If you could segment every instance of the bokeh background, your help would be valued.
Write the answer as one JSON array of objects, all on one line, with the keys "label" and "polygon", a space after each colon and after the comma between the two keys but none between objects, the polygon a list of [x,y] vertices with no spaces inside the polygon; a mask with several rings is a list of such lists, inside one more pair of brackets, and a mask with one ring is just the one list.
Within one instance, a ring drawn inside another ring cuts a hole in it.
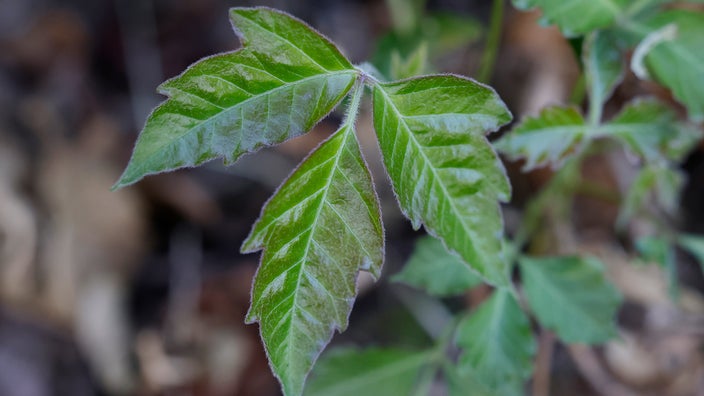
[{"label": "bokeh background", "polygon": [[[128,160],[135,140],[150,110],[164,99],[155,93],[156,86],[203,56],[239,47],[226,13],[231,6],[266,5],[292,12],[332,39],[356,63],[384,55],[383,36],[403,22],[389,7],[403,8],[403,1],[331,0],[224,1],[215,0],[0,0],[0,396],[107,395],[277,395],[281,391],[271,374],[254,325],[243,325],[258,255],[240,255],[239,247],[264,202],[301,158],[334,130],[341,117],[335,112],[309,134],[242,159],[230,168],[216,161],[197,168],[149,177],[136,185],[113,193],[109,190]],[[597,349],[563,347],[547,333],[540,333],[540,356],[535,375],[555,395],[618,395],[625,388],[644,395],[704,395],[704,281],[698,264],[684,253],[678,254],[678,269],[686,305],[671,303],[661,271],[653,266],[633,268],[616,264],[630,260],[611,226],[618,211],[616,204],[579,196],[570,227],[577,229],[576,249],[598,254],[613,269],[609,274],[627,298],[619,316],[622,338]],[[385,275],[375,284],[363,276],[348,331],[335,337],[333,344],[417,346],[429,343],[435,318],[475,306],[488,294],[485,288],[440,303],[387,280],[401,268],[421,232],[414,232],[397,208],[379,158],[367,108],[358,120],[359,132],[381,196],[387,236]],[[569,102],[580,72],[572,47],[555,29],[538,27],[535,13],[518,13],[507,4],[501,42],[491,81],[518,119],[547,105]],[[478,0],[428,0],[427,13],[445,12],[465,22],[445,26],[442,18],[429,24],[428,42],[434,70],[476,76],[492,3]],[[683,195],[679,227],[704,234],[704,150],[700,147],[683,163],[689,179]],[[522,175],[517,164],[508,164],[514,188],[514,201],[504,209],[509,231],[516,226],[524,203],[551,175],[550,169]],[[612,191],[623,191],[633,173],[621,172],[617,162],[596,160],[589,162],[583,172]],[[662,89],[628,76],[605,110],[610,115],[629,99],[643,93],[670,99]],[[444,394],[440,384],[434,394]]]}]

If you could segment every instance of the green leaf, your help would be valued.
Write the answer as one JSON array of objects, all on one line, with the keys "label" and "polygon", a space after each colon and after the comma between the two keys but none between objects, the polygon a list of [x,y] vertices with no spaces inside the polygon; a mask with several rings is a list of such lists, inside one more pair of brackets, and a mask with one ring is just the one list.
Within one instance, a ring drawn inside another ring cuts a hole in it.
[{"label": "green leaf", "polygon": [[423,222],[429,233],[441,239],[449,250],[456,253],[473,269],[493,285],[505,285],[508,281],[507,266],[501,254],[503,223],[498,201],[507,201],[510,195],[510,187],[503,166],[484,135],[509,121],[512,117],[504,104],[491,88],[462,77],[449,75],[440,75],[417,78],[388,84],[375,84],[373,91],[373,118],[385,165],[402,210],[417,230]]},{"label": "green leaf", "polygon": [[677,121],[677,117],[672,108],[653,98],[638,98],[625,106],[619,113],[602,128],[602,135],[611,135],[622,141],[629,149],[647,161],[656,162],[665,159],[680,161],[694,148],[701,136],[701,132],[695,128]]},{"label": "green leaf", "polygon": [[647,25],[654,30],[662,28],[667,25],[672,24],[676,27],[674,39],[661,41],[649,51],[645,58],[645,63],[650,73],[656,80],[672,90],[674,97],[686,106],[691,119],[696,122],[704,121],[704,77],[704,22],[704,13],[684,10],[670,10],[659,14],[648,21]]},{"label": "green leaf", "polygon": [[576,36],[588,33],[594,30],[612,25],[623,12],[623,9],[633,0],[512,0],[515,7],[525,10],[538,7],[542,10],[541,24],[557,24],[566,36]]},{"label": "green leaf", "polygon": [[685,180],[684,175],[679,171],[663,164],[659,163],[645,166],[641,169],[631,185],[621,206],[617,222],[618,228],[622,228],[646,205],[648,197],[652,195],[659,208],[670,215],[674,215],[679,207],[679,202],[680,192]]},{"label": "green leaf", "polygon": [[505,382],[492,389],[479,380],[477,373],[463,369],[456,365],[447,363],[443,367],[443,373],[447,383],[449,396],[525,396],[523,380],[517,380]]},{"label": "green leaf", "polygon": [[699,262],[704,272],[704,237],[699,235],[685,234],[681,234],[677,240],[678,244],[692,254]]},{"label": "green leaf", "polygon": [[263,146],[276,144],[306,132],[330,112],[349,90],[359,74],[332,43],[301,21],[281,12],[265,8],[232,8],[230,16],[244,47],[237,51],[207,58],[191,66],[181,75],[165,82],[159,88],[160,93],[169,96],[168,100],[157,107],[149,117],[137,141],[132,158],[115,188],[131,184],[150,174],[196,165],[218,157],[224,158],[225,163],[233,163],[243,154],[257,150]]},{"label": "green leaf", "polygon": [[260,267],[255,278],[252,293],[252,305],[246,317],[248,324],[259,320],[261,334],[273,370],[282,383],[286,395],[297,395],[301,393],[304,381],[318,355],[331,338],[334,329],[345,330],[356,292],[355,286],[358,270],[366,270],[378,278],[383,260],[383,233],[378,204],[369,172],[363,160],[351,125],[346,124],[313,152],[294,172],[265,206],[242,248],[243,253],[264,249]]},{"label": "green leaf", "polygon": [[392,77],[392,70],[393,54],[403,59],[408,59],[425,43],[433,44],[428,47],[428,57],[431,62],[454,51],[466,46],[480,37],[482,28],[480,24],[476,19],[455,13],[441,12],[435,12],[424,16],[414,30],[405,34],[397,32],[391,32],[378,39],[372,62],[384,76]]},{"label": "green leaf", "polygon": [[595,259],[576,256],[567,256],[563,257],[541,258],[524,257],[520,259],[520,265],[524,289],[530,306],[540,323],[545,327],[554,331],[564,342],[593,344],[603,342],[616,335],[615,316],[621,302],[621,296],[611,284],[605,279],[602,264]]},{"label": "green leaf", "polygon": [[635,243],[636,250],[639,252],[644,260],[658,264],[665,272],[668,283],[668,290],[671,297],[676,299],[679,294],[677,267],[674,250],[671,241],[667,239],[655,236],[647,236],[638,239]]},{"label": "green leaf", "polygon": [[525,158],[524,170],[529,170],[550,164],[554,167],[560,166],[568,157],[581,149],[587,130],[583,117],[577,109],[571,107],[567,108],[555,106],[544,108],[537,117],[528,117],[493,144],[498,150],[513,160]]},{"label": "green leaf", "polygon": [[390,74],[391,78],[397,80],[412,77],[426,73],[428,69],[428,57],[427,44],[423,42],[405,59],[403,59],[398,51],[394,50],[391,54],[391,67]]},{"label": "green leaf", "polygon": [[432,354],[428,352],[420,352],[397,349],[379,349],[373,348],[362,350],[351,348],[336,348],[325,354],[317,364],[305,393],[306,396],[346,396],[375,395],[404,396],[413,394],[417,386],[422,373],[432,362]]},{"label": "green leaf", "polygon": [[396,275],[392,279],[424,290],[431,295],[443,297],[459,294],[481,283],[481,279],[475,275],[461,259],[447,251],[440,240],[430,236],[424,236],[416,241],[415,249],[402,271]]},{"label": "green leaf", "polygon": [[584,42],[584,49],[582,55],[582,61],[585,67],[586,82],[590,100],[589,105],[591,110],[592,107],[599,110],[594,112],[594,119],[589,119],[593,126],[598,124],[603,106],[623,78],[625,70],[622,50],[618,44],[620,40],[618,34],[612,31],[599,30],[590,34]]},{"label": "green leaf", "polygon": [[508,291],[496,290],[490,298],[479,306],[476,310],[462,320],[457,330],[456,337],[456,343],[464,350],[459,360],[460,370],[470,370],[476,374],[477,379],[493,390],[499,387],[503,384],[511,382],[521,382],[530,377],[533,369],[533,356],[536,351],[536,346],[529,321],[513,297]]}]

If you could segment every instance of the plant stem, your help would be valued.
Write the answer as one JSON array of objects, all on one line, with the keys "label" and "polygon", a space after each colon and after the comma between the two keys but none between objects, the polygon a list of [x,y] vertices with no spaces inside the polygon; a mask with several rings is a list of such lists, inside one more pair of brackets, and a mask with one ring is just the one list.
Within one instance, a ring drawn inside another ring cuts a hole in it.
[{"label": "plant stem", "polygon": [[489,30],[483,56],[481,60],[480,68],[477,79],[481,82],[488,83],[492,76],[497,53],[500,41],[503,20],[504,4],[504,0],[492,0],[492,5]]},{"label": "plant stem", "polygon": [[363,79],[359,78],[352,89],[353,93],[346,112],[344,120],[340,128],[346,127],[353,126],[356,120],[365,86]]}]

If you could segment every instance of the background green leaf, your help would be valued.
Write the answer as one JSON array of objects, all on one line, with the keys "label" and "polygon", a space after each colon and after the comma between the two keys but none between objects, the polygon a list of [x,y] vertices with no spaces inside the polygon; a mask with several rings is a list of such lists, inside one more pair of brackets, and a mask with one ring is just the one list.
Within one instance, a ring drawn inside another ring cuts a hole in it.
[{"label": "background green leaf", "polygon": [[677,117],[673,109],[654,98],[637,98],[628,104],[611,120],[603,127],[601,134],[613,136],[620,140],[633,152],[648,161],[674,160],[679,161],[694,148],[701,136],[700,131],[684,123],[678,122]]},{"label": "background green leaf", "polygon": [[431,236],[423,236],[416,241],[414,250],[402,271],[395,275],[392,279],[421,289],[432,295],[443,297],[459,294],[481,283],[481,278],[475,275],[459,257],[447,251],[439,240]]},{"label": "background green leaf", "polygon": [[583,117],[577,109],[556,106],[544,108],[537,117],[528,117],[493,144],[501,152],[514,160],[521,158],[525,158],[524,170],[529,170],[550,164],[555,167],[560,165],[570,155],[580,150],[587,131]]},{"label": "background green leaf", "polygon": [[704,272],[704,236],[688,234],[683,234],[678,237],[677,241],[681,247],[682,247],[692,254],[699,262]]},{"label": "background green leaf", "polygon": [[150,174],[196,165],[218,157],[223,157],[226,163],[232,163],[245,153],[254,151],[266,145],[273,145],[306,132],[331,111],[349,90],[357,77],[357,72],[330,42],[301,21],[281,12],[265,8],[233,8],[231,18],[245,48],[231,53],[217,55],[203,60],[191,66],[181,75],[162,84],[158,91],[170,98],[153,111],[138,139],[131,160],[115,187],[122,187],[133,183]]},{"label": "background green leaf", "polygon": [[690,118],[696,122],[704,121],[704,67],[704,13],[686,10],[670,10],[658,14],[648,21],[646,25],[655,30],[670,24],[676,25],[675,39],[662,41],[649,51],[645,58],[645,63],[652,76],[659,82],[671,89],[675,98],[686,106]]},{"label": "background green leaf", "polygon": [[355,286],[358,270],[367,270],[378,278],[383,260],[383,233],[378,204],[369,172],[363,160],[351,125],[345,125],[317,149],[302,163],[264,207],[262,213],[242,247],[244,253],[264,248],[260,267],[255,277],[252,293],[252,305],[247,315],[247,322],[259,321],[261,334],[274,372],[281,381],[286,395],[301,394],[305,378],[317,357],[332,336],[333,329],[345,330],[356,291]]},{"label": "background green leaf", "polygon": [[575,256],[542,258],[523,257],[519,260],[524,290],[531,308],[541,325],[556,332],[559,338],[568,343],[574,342],[592,344],[604,342],[616,334],[615,315],[621,303],[621,296],[604,276],[602,263],[594,259]]},{"label": "background green leaf", "polygon": [[507,266],[501,255],[503,226],[498,200],[505,201],[509,198],[510,188],[503,166],[484,135],[509,121],[511,116],[503,103],[492,89],[468,79],[456,76],[444,75],[417,78],[388,84],[377,84],[374,88],[373,118],[385,165],[401,207],[416,229],[423,223],[428,231],[441,239],[450,250],[459,254],[467,264],[492,284],[503,285],[507,283]]},{"label": "background green leaf", "polygon": [[594,114],[590,120],[592,125],[598,124],[601,117],[601,109],[623,77],[625,72],[624,61],[618,32],[600,30],[589,34],[585,40],[582,55],[582,60],[585,70],[586,83],[589,94],[590,115]]},{"label": "background green leaf", "polygon": [[458,363],[460,370],[468,370],[475,373],[477,379],[491,389],[498,389],[503,384],[513,382],[522,382],[531,375],[533,368],[533,356],[536,351],[536,346],[529,321],[511,294],[504,290],[496,290],[489,299],[483,303],[460,323],[456,333],[456,342],[463,350]]},{"label": "background green leaf", "polygon": [[309,383],[304,394],[308,396],[368,396],[377,395],[400,396],[415,395],[423,371],[431,369],[433,356],[431,352],[422,352],[388,348],[384,349],[372,348],[361,350],[350,348],[336,348],[325,354],[316,365]]},{"label": "background green leaf", "polygon": [[684,175],[679,171],[659,162],[658,164],[649,164],[641,169],[631,185],[622,203],[617,221],[617,225],[621,228],[625,226],[634,216],[642,210],[648,202],[648,199],[651,195],[659,209],[670,215],[674,215],[679,207],[679,202],[680,192],[685,180]]},{"label": "background green leaf", "polygon": [[566,36],[572,36],[581,35],[613,24],[624,9],[632,0],[516,0],[512,2],[517,8],[525,10],[539,7],[543,14],[541,21],[544,24],[557,24]]}]

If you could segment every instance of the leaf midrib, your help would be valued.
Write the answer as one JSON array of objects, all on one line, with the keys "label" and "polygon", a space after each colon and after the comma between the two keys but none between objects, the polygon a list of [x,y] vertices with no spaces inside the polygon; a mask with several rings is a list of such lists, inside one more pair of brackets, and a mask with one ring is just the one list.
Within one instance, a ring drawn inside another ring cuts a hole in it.
[{"label": "leaf midrib", "polygon": [[[344,130],[344,135],[341,139],[340,146],[335,155],[335,161],[331,168],[330,175],[324,187],[324,192],[322,196],[314,218],[313,223],[310,228],[310,232],[304,252],[301,256],[302,257],[298,277],[294,291],[294,295],[292,305],[292,310],[301,309],[297,304],[297,300],[299,295],[300,285],[306,265],[306,257],[308,257],[309,251],[313,241],[319,219],[320,219],[322,210],[325,205],[332,181],[340,159],[351,130],[352,126],[344,126],[348,129]],[[294,359],[291,359],[292,350],[290,340],[286,349],[286,361],[292,361],[300,360],[300,356],[293,356]],[[294,316],[292,311],[287,333],[287,340],[292,332],[294,321]]]},{"label": "leaf midrib", "polygon": [[[404,118],[404,115],[399,111],[385,91],[381,86],[377,86],[377,89],[381,92],[389,106],[393,109],[399,119],[399,123],[402,123],[409,137],[409,141],[412,141],[420,153],[423,160],[427,163],[430,170],[450,204],[450,206],[455,214],[455,218],[459,221],[466,235],[469,236],[474,235],[467,227],[464,221],[465,216],[457,209],[452,195],[450,194],[435,168],[423,149],[423,146],[418,142]],[[485,267],[483,272],[487,272],[487,267]],[[469,240],[473,242],[473,238],[468,238]],[[483,278],[487,276],[482,273]]]},{"label": "leaf midrib", "polygon": [[[329,78],[335,76],[348,74],[352,75],[357,73],[357,70],[351,69],[347,70],[317,74],[299,80],[288,82],[272,89],[250,97],[238,103],[224,109],[203,120],[200,120],[195,126],[176,136],[167,143],[158,147],[147,154],[142,154],[150,159],[141,163],[143,164],[139,169],[141,174],[145,168],[151,169],[151,163],[155,160],[155,154],[162,152],[167,148],[181,140],[187,135],[191,134],[196,130],[212,122],[219,117],[243,106],[249,103],[267,96],[274,94],[279,91],[292,88],[294,86],[303,84],[309,81],[321,78]],[[169,112],[164,114],[174,114],[180,116],[184,116],[181,114]],[[169,100],[173,100],[171,97]]]}]

